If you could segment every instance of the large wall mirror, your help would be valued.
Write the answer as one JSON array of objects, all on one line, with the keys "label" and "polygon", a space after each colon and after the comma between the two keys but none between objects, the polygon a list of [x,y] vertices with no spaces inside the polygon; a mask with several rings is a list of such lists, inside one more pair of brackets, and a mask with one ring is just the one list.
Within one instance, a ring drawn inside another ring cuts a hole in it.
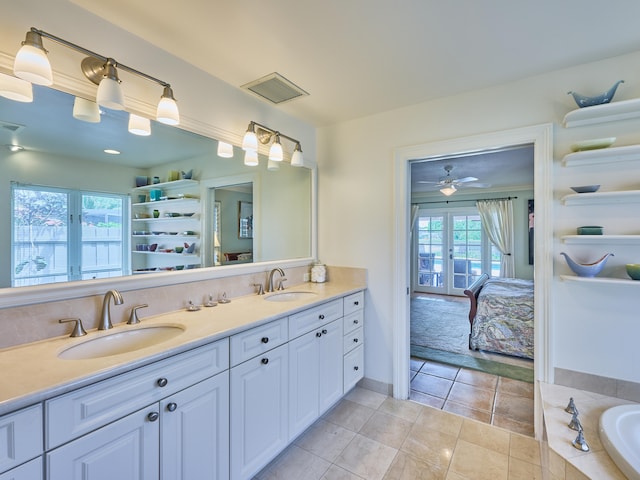
[{"label": "large wall mirror", "polygon": [[[260,154],[260,166],[250,167],[243,165],[243,152],[235,146],[233,158],[218,157],[216,140],[151,121],[151,135],[139,136],[128,132],[129,113],[103,110],[98,124],[74,119],[74,96],[44,87],[34,86],[34,103],[18,103],[0,96],[0,199],[4,209],[1,217],[0,289],[32,284],[19,279],[50,274],[42,283],[148,274],[170,275],[175,270],[224,266],[311,257],[313,171],[281,162],[278,170],[267,170],[267,159]],[[51,202],[33,197],[33,191],[51,188],[58,192],[77,191],[87,193],[89,198],[73,199],[64,214],[51,210]],[[16,201],[33,201],[31,215],[40,215],[36,227],[16,218],[23,213]],[[81,241],[90,233],[95,239],[61,245],[61,238],[68,234],[73,222],[78,222]],[[80,217],[69,218],[74,201]],[[121,254],[122,269],[110,269]],[[120,211],[113,211],[113,202],[123,199]],[[108,239],[122,233],[121,245]],[[8,145],[20,145],[24,150],[12,151]],[[27,252],[17,256],[18,243]],[[86,264],[78,271],[78,257]],[[60,215],[67,215],[69,223],[59,219]],[[104,153],[108,149],[117,150],[119,154]]]}]

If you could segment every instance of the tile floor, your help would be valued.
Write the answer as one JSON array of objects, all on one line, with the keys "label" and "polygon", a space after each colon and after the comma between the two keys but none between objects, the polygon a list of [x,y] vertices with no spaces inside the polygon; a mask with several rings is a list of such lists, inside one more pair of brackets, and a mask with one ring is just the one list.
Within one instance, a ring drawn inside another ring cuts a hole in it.
[{"label": "tile floor", "polygon": [[410,365],[410,399],[417,402],[526,435],[534,437],[534,399],[533,384],[468,369],[412,358]]},{"label": "tile floor", "polygon": [[455,414],[411,401],[403,401],[357,387],[299,437],[287,449],[256,476],[256,480],[392,480],[465,480],[529,480],[542,478],[539,443],[533,438]]}]

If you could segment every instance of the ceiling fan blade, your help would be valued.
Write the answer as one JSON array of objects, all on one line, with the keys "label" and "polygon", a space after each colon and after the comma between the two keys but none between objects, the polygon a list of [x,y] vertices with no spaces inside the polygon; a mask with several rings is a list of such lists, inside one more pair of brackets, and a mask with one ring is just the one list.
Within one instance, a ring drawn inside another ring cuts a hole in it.
[{"label": "ceiling fan blade", "polygon": [[459,183],[474,182],[478,180],[478,178],[469,176],[467,177],[465,177],[457,179],[454,180],[454,183]]},{"label": "ceiling fan blade", "polygon": [[428,181],[417,181],[417,183],[426,184],[440,184],[440,182]]},{"label": "ceiling fan blade", "polygon": [[462,185],[461,186],[461,187],[465,187],[480,188],[488,188],[492,186],[491,184],[481,183],[466,183]]}]

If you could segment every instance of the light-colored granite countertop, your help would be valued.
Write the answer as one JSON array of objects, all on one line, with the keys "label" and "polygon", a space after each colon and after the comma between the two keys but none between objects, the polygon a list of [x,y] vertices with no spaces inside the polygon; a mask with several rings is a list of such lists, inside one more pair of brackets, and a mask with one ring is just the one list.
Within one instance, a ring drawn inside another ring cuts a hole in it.
[{"label": "light-colored granite countertop", "polygon": [[[549,447],[560,456],[589,478],[601,480],[607,479],[616,480],[626,480],[626,476],[620,471],[602,445],[599,435],[599,418],[604,411],[614,406],[635,403],[631,401],[559,385],[540,383],[540,387],[543,404],[545,424]],[[572,396],[579,413],[579,418],[584,430],[583,435],[590,448],[590,452],[583,452],[575,448],[572,444],[578,434],[567,425],[571,420],[571,415],[564,410]]]},{"label": "light-colored granite countertop", "polygon": [[[365,284],[341,282],[309,283],[291,287],[285,291],[307,291],[317,293],[295,301],[278,302],[266,301],[265,296],[251,295],[231,299],[230,303],[191,312],[183,310],[147,317],[140,311],[141,323],[137,325],[118,324],[108,331],[89,331],[87,336],[72,338],[64,336],[0,350],[0,415],[72,390],[234,334],[247,329],[300,311],[339,297],[365,289]],[[164,324],[176,325],[185,329],[182,333],[161,343],[125,353],[98,358],[78,360],[58,358],[58,354],[72,346],[100,336],[109,335],[129,329],[141,328]]]}]

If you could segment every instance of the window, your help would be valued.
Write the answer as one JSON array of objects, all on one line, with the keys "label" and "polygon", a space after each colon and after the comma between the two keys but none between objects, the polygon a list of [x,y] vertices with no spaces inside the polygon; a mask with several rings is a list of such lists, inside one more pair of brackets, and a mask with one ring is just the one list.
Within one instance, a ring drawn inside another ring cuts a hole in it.
[{"label": "window", "polygon": [[12,286],[28,286],[84,279],[103,278],[126,275],[130,270],[126,247],[128,216],[127,196],[17,184],[12,185]]}]

